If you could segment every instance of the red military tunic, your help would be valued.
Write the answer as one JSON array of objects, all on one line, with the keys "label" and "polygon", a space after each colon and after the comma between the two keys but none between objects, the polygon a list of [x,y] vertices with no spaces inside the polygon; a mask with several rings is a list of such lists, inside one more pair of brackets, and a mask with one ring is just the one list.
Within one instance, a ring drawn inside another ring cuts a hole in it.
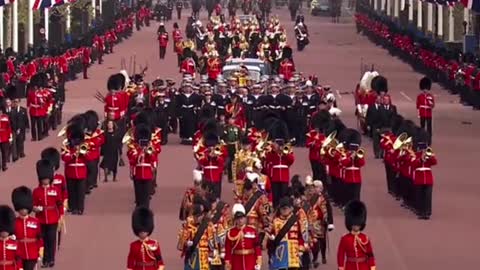
[{"label": "red military tunic", "polygon": [[295,73],[295,66],[292,60],[286,59],[285,59],[280,63],[280,67],[279,74],[282,75],[285,80],[290,80],[293,76],[294,71]]},{"label": "red military tunic", "polygon": [[266,154],[266,162],[268,165],[269,170],[268,174],[270,178],[273,183],[277,182],[288,183],[290,180],[289,168],[294,162],[295,158],[293,153],[285,154],[287,155],[280,154],[274,151],[271,151]]},{"label": "red military tunic", "polygon": [[184,74],[188,74],[194,77],[196,69],[196,65],[194,60],[191,58],[187,58],[181,63],[181,67],[180,72]]},{"label": "red military tunic", "polygon": [[430,157],[425,160],[422,159],[423,151],[416,153],[416,158],[413,160],[411,164],[413,173],[413,181],[414,185],[433,185],[433,174],[431,168],[433,166],[437,164],[437,160],[435,156]]},{"label": "red military tunic", "polygon": [[105,138],[104,131],[101,129],[96,129],[92,135],[87,137],[85,141],[89,144],[90,148],[89,151],[91,152],[91,156],[92,160],[98,160],[100,157],[100,151],[102,146],[105,142]]},{"label": "red military tunic", "polygon": [[104,107],[105,117],[109,114],[113,114],[113,120],[118,120],[124,116],[125,114],[125,106],[126,108],[125,101],[124,93],[123,91],[121,92],[110,92],[105,98],[105,103]]},{"label": "red military tunic", "polygon": [[158,154],[153,150],[152,154],[148,154],[139,144],[134,144],[130,146],[127,154],[129,161],[132,175],[135,180],[148,181],[154,180],[153,179],[156,166],[156,158]]},{"label": "red military tunic", "polygon": [[340,160],[341,164],[344,168],[344,182],[348,184],[351,183],[360,183],[362,182],[361,173],[361,167],[365,166],[365,161],[364,157],[360,158],[349,155],[345,157]]},{"label": "red military tunic", "polygon": [[380,146],[384,151],[384,162],[388,165],[393,167],[394,165],[395,160],[395,156],[393,148],[393,144],[396,140],[396,136],[391,132],[386,132],[388,133],[384,133],[384,134],[380,141]]},{"label": "red military tunic", "polygon": [[8,115],[4,114],[1,114],[0,117],[0,143],[7,143],[11,140],[12,136],[12,132],[10,120]]},{"label": "red military tunic", "polygon": [[18,253],[18,243],[16,240],[12,240],[10,237],[5,239],[0,240],[0,270],[18,270],[23,269],[23,266],[22,261]]},{"label": "red military tunic", "polygon": [[44,97],[44,96],[41,91],[42,90],[29,90],[27,96],[27,107],[29,108],[29,112],[30,116],[35,117],[42,117],[44,116],[44,112],[43,107],[45,102]]},{"label": "red military tunic", "polygon": [[86,163],[89,161],[93,160],[91,156],[91,152],[87,151],[85,155],[81,155],[77,152],[77,148],[73,147],[67,147],[62,149],[62,153],[61,155],[62,159],[65,163],[64,168],[65,166],[65,177],[68,179],[81,180],[85,180],[87,176],[87,172]]},{"label": "red military tunic", "polygon": [[256,264],[261,265],[261,255],[262,253],[260,245],[258,244],[259,240],[256,230],[248,226],[242,227],[244,228],[232,227],[227,233],[225,241],[225,266],[231,266],[230,270],[253,270]]},{"label": "red military tunic", "polygon": [[[52,185],[57,188],[60,193],[60,196],[63,202],[65,203],[66,200],[68,200],[68,194],[66,182],[64,175],[57,173],[56,173],[53,180]],[[60,215],[64,215],[64,209],[62,206],[60,209]]]},{"label": "red military tunic", "polygon": [[33,190],[33,204],[34,208],[39,208],[40,210],[36,212],[36,216],[41,224],[54,224],[58,223],[60,216],[61,208],[63,208],[63,201],[61,197],[61,193],[56,187],[52,186],[45,187],[43,186],[39,186]]},{"label": "red military tunic", "polygon": [[182,40],[182,35],[180,30],[176,29],[172,31],[172,38],[175,44],[180,41]]},{"label": "red military tunic", "polygon": [[431,118],[432,116],[432,111],[435,105],[435,103],[434,98],[432,94],[427,92],[423,92],[417,96],[417,100],[416,105],[418,112],[419,117],[424,118]]},{"label": "red military tunic", "polygon": [[198,159],[198,164],[202,167],[203,171],[203,175],[206,180],[211,182],[216,183],[220,182],[222,179],[223,171],[225,160],[223,155],[215,156],[217,157],[212,157],[208,156],[208,152]]},{"label": "red military tunic", "polygon": [[17,255],[23,260],[37,260],[39,257],[39,251],[43,246],[42,234],[40,224],[40,222],[37,218],[29,216],[23,217],[17,217],[15,221],[15,234],[17,242]]},{"label": "red military tunic", "polygon": [[83,55],[82,62],[85,66],[86,65],[90,64],[91,58],[91,53],[90,48],[86,47],[84,47],[82,51]]},{"label": "red military tunic", "polygon": [[232,103],[228,103],[230,104],[227,104],[225,110],[225,114],[226,118],[234,118],[234,124],[243,130],[246,128],[246,117],[245,108],[242,104],[238,104],[235,106],[236,105]]},{"label": "red military tunic", "polygon": [[156,270],[164,268],[164,264],[161,253],[160,247],[158,241],[147,238],[148,239],[143,240],[139,240],[135,241],[130,244],[130,248],[127,260],[127,269],[132,270]]},{"label": "red military tunic", "polygon": [[163,32],[158,35],[159,46],[164,48],[167,47],[168,41],[168,34],[167,32]]},{"label": "red military tunic", "polygon": [[219,58],[217,57],[212,57],[214,58],[209,58],[207,61],[207,70],[208,78],[212,80],[217,80],[218,77],[221,73],[221,63]]},{"label": "red military tunic", "polygon": [[320,150],[325,137],[322,133],[315,130],[312,130],[307,133],[306,144],[309,149],[309,160],[313,162],[319,162],[321,161]]},{"label": "red military tunic", "polygon": [[344,235],[341,239],[338,247],[337,258],[338,268],[342,270],[370,270],[374,269],[375,265],[375,261],[372,247],[371,242],[365,234],[361,233],[357,235],[350,233]]}]

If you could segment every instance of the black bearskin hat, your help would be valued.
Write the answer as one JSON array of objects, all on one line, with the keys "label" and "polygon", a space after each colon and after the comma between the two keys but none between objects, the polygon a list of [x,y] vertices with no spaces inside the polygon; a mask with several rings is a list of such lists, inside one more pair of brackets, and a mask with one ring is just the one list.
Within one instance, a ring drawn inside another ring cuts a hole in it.
[{"label": "black bearskin hat", "polygon": [[209,119],[205,119],[201,124],[201,129],[202,133],[216,132],[218,131],[218,127],[217,120],[214,118],[207,118]]},{"label": "black bearskin hat", "polygon": [[364,203],[358,200],[355,200],[351,201],[346,205],[344,213],[345,213],[345,225],[348,231],[351,231],[353,226],[360,226],[360,230],[363,231],[366,226],[367,215],[367,211],[366,207]]},{"label": "black bearskin hat", "polygon": [[218,144],[219,143],[219,139],[218,135],[214,132],[208,132],[203,135],[204,140],[205,144],[207,147],[212,147]]},{"label": "black bearskin hat", "polygon": [[98,114],[94,111],[93,110],[89,110],[84,113],[84,114],[86,121],[86,128],[91,132],[95,131],[98,128],[99,124],[99,118]]},{"label": "black bearskin hat", "polygon": [[85,114],[78,114],[74,116],[66,123],[69,125],[74,124],[79,125],[82,130],[85,129],[86,123],[86,119]]},{"label": "black bearskin hat", "polygon": [[374,91],[378,93],[384,92],[385,93],[389,92],[388,91],[388,82],[386,78],[380,75],[375,77],[374,77],[371,82],[371,86]]},{"label": "black bearskin hat", "polygon": [[427,77],[424,77],[420,80],[419,85],[420,90],[430,90],[432,85],[432,81]]},{"label": "black bearskin hat", "polygon": [[145,125],[149,127],[152,127],[153,123],[152,114],[149,113],[144,109],[138,113],[137,114],[135,117],[134,122],[134,126],[143,125]]},{"label": "black bearskin hat", "polygon": [[119,87],[120,87],[119,90],[120,90],[124,89],[127,85],[126,86],[127,82],[127,79],[125,75],[121,73],[116,73],[118,74],[113,75],[117,78]]},{"label": "black bearskin hat", "polygon": [[14,189],[11,196],[13,206],[14,206],[15,211],[19,211],[23,209],[26,209],[29,213],[32,211],[33,207],[33,197],[32,192],[28,187],[24,186],[21,186]]},{"label": "black bearskin hat", "polygon": [[150,141],[152,135],[152,131],[151,130],[147,125],[143,124],[139,124],[138,126],[135,126],[135,139],[139,142],[143,140],[148,141]]},{"label": "black bearskin hat", "polygon": [[349,149],[350,150],[356,150],[361,144],[361,135],[356,129],[352,129],[350,128],[346,130],[347,134],[346,135],[345,141],[347,145],[346,145]]},{"label": "black bearskin hat", "polygon": [[48,160],[44,159],[40,159],[42,160],[37,161],[36,165],[36,169],[39,182],[40,181],[44,179],[50,179],[50,181],[53,181],[54,173],[54,167],[52,163]]},{"label": "black bearskin hat", "polygon": [[277,113],[269,111],[263,116],[261,125],[259,128],[266,130],[270,129],[269,128],[272,124],[273,123],[281,119],[279,115]]},{"label": "black bearskin hat", "polygon": [[183,57],[187,58],[191,58],[192,56],[192,52],[190,48],[184,48],[182,52]]},{"label": "black bearskin hat", "polygon": [[279,202],[278,209],[279,209],[287,207],[291,207],[293,205],[292,202],[291,198],[289,197],[284,197],[282,198],[281,198]]},{"label": "black bearskin hat", "polygon": [[12,234],[14,234],[15,228],[15,214],[14,212],[9,206],[5,205],[1,205],[0,208],[0,232],[7,232],[11,235]]},{"label": "black bearskin hat", "polygon": [[41,152],[41,159],[49,160],[52,164],[53,165],[55,170],[58,170],[60,166],[60,154],[58,150],[56,148],[52,147],[48,147]]},{"label": "black bearskin hat", "polygon": [[70,142],[73,146],[76,146],[80,144],[84,141],[85,138],[84,129],[83,127],[75,123],[71,123],[73,124],[68,125],[67,130],[68,138]]},{"label": "black bearskin hat", "polygon": [[331,116],[329,112],[327,111],[321,111],[313,115],[312,121],[313,127],[321,131],[325,131],[325,130],[328,126],[329,125],[331,120]]},{"label": "black bearskin hat", "polygon": [[179,27],[178,23],[176,21],[173,25],[174,30],[175,29],[178,29]]},{"label": "black bearskin hat", "polygon": [[214,121],[216,126],[215,114],[215,110],[214,107],[206,106],[204,107],[202,107],[199,114],[200,127],[201,127],[206,124],[207,121]]},{"label": "black bearskin hat", "polygon": [[291,48],[287,46],[283,48],[282,53],[282,57],[285,59],[291,59],[292,57],[293,52]]},{"label": "black bearskin hat", "polygon": [[154,219],[153,212],[149,209],[145,207],[137,207],[132,214],[132,229],[135,235],[140,236],[138,235],[142,232],[146,232],[150,236],[154,229]]},{"label": "black bearskin hat", "polygon": [[417,150],[424,150],[428,144],[429,135],[428,134],[426,130],[419,127],[416,127],[416,130],[415,135],[413,138],[414,145]]},{"label": "black bearskin hat", "polygon": [[192,215],[196,217],[197,217],[203,214],[205,210],[205,208],[206,208],[204,203],[200,204],[194,204],[192,208]]},{"label": "black bearskin hat", "polygon": [[392,132],[396,135],[400,134],[398,132],[404,121],[404,118],[400,115],[396,114],[398,115],[394,115],[391,120],[391,126]]},{"label": "black bearskin hat", "polygon": [[406,133],[407,133],[409,137],[414,137],[416,132],[416,127],[414,122],[410,120],[405,120],[402,125],[399,129],[398,133],[400,134],[405,132]]},{"label": "black bearskin hat", "polygon": [[266,131],[268,132],[270,141],[271,140],[284,140],[284,141],[288,140],[289,136],[288,126],[287,125],[284,121],[280,120],[276,120],[268,127]]}]

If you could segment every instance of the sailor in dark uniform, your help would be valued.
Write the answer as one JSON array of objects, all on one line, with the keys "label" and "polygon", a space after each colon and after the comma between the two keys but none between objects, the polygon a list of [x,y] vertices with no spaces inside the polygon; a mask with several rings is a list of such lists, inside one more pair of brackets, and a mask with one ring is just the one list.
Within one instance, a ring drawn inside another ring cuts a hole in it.
[{"label": "sailor in dark uniform", "polygon": [[216,104],[217,108],[217,116],[219,117],[223,115],[224,117],[225,113],[225,109],[226,105],[230,103],[230,100],[229,95],[227,90],[227,86],[225,82],[222,81],[224,80],[219,80],[219,81],[216,86],[217,92],[217,93],[213,95],[213,100]]},{"label": "sailor in dark uniform", "polygon": [[168,124],[172,115],[173,111],[171,102],[166,100],[166,94],[164,91],[160,91],[157,95],[154,102],[155,121],[155,125],[157,128],[161,128],[162,140],[161,144],[164,145],[168,143],[168,138],[169,126]]},{"label": "sailor in dark uniform", "polygon": [[262,87],[260,84],[256,84],[252,86],[252,91],[251,93],[247,95],[246,108],[247,116],[247,128],[254,127],[259,127],[262,120],[262,106],[261,102],[262,92]]},{"label": "sailor in dark uniform", "polygon": [[284,113],[283,112],[285,108],[282,106],[285,106],[288,99],[289,98],[285,95],[280,93],[280,88],[278,84],[274,82],[270,84],[270,92],[268,96],[267,94],[265,101],[266,103],[263,105],[267,106],[267,109],[272,112],[279,114],[279,115]]},{"label": "sailor in dark uniform", "polygon": [[182,88],[183,92],[179,95],[178,100],[177,106],[179,114],[178,114],[180,122],[180,136],[183,144],[191,144],[197,126],[196,122],[197,118],[197,110],[200,108],[202,99],[200,95],[193,92],[192,83],[185,83]]}]

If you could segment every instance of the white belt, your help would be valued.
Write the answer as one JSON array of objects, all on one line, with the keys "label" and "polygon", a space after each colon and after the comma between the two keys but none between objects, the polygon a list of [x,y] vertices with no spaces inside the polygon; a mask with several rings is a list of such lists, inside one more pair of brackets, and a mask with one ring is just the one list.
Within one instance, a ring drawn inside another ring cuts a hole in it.
[{"label": "white belt", "polygon": [[193,105],[182,105],[183,108],[192,108],[195,106]]},{"label": "white belt", "polygon": [[151,167],[152,165],[153,164],[145,163],[140,163],[135,166],[140,167]]},{"label": "white belt", "polygon": [[431,168],[427,167],[419,167],[421,168],[417,168],[416,171],[431,171]]},{"label": "white belt", "polygon": [[222,109],[226,108],[223,106],[217,106],[218,108]]},{"label": "white belt", "polygon": [[316,108],[316,106],[311,106],[308,108],[312,109]]},{"label": "white belt", "polygon": [[431,107],[426,105],[421,105],[418,107],[423,108],[431,109]]},{"label": "white belt", "polygon": [[205,166],[204,169],[217,169],[220,167],[216,166]]},{"label": "white belt", "polygon": [[358,170],[361,168],[357,167],[347,167],[343,169],[347,170]]},{"label": "white belt", "polygon": [[83,163],[71,163],[67,165],[69,166],[78,167],[85,166],[85,164]]},{"label": "white belt", "polygon": [[107,107],[108,110],[118,110],[121,108],[115,107]]},{"label": "white belt", "polygon": [[283,168],[288,168],[288,166],[286,165],[275,165],[271,167],[274,168],[280,168],[278,169]]},{"label": "white belt", "polygon": [[268,106],[273,109],[279,109],[282,107],[280,106],[270,106],[272,105]]}]

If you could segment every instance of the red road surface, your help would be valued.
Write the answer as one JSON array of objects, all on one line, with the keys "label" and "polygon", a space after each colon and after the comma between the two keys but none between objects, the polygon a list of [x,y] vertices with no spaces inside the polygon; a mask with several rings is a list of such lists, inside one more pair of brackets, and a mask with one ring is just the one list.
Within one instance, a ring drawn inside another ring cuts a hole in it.
[{"label": "red road surface", "polygon": [[[379,269],[397,270],[452,269],[477,269],[478,259],[476,243],[480,243],[480,235],[476,227],[479,220],[477,214],[480,209],[480,182],[477,173],[480,144],[476,140],[480,130],[478,123],[479,113],[458,104],[457,99],[435,85],[433,91],[437,100],[434,116],[434,150],[439,159],[439,164],[434,170],[436,181],[434,189],[433,216],[430,221],[420,221],[412,214],[403,209],[386,192],[385,174],[381,161],[372,159],[371,143],[365,138],[363,145],[368,151],[361,198],[367,203],[368,215],[367,234],[371,237]],[[342,24],[332,25],[327,18],[305,16],[311,35],[311,44],[304,52],[295,54],[296,65],[307,75],[317,74],[322,84],[329,84],[338,92],[337,99],[343,112],[341,117],[350,127],[355,127],[353,97],[350,93],[359,79],[361,57],[367,64],[372,64],[389,79],[390,91],[394,102],[403,115],[416,119],[415,102],[418,81],[421,75],[414,73],[411,68],[370,43],[366,38],[358,35],[350,17],[343,18]],[[85,216],[67,216],[67,235],[63,237],[62,246],[57,257],[56,269],[82,270],[105,269],[125,269],[129,244],[134,238],[130,225],[130,216],[133,209],[133,190],[127,167],[121,167],[119,173],[119,183],[103,183],[88,197]],[[156,34],[157,23],[153,23],[151,27],[135,33],[133,37],[115,48],[115,54],[106,56],[104,65],[96,65],[90,68],[90,80],[78,80],[68,84],[67,101],[65,107],[66,118],[92,108],[102,113],[102,105],[93,96],[97,90],[105,92],[107,76],[119,71],[122,56],[128,61],[135,53],[137,62],[143,66],[148,62],[149,66],[147,81],[160,77],[180,78],[176,64],[176,56],[169,45],[166,60],[159,61]],[[163,150],[160,157],[158,193],[154,196],[151,206],[155,214],[156,227],[153,236],[160,241],[167,269],[182,269],[183,264],[176,249],[176,235],[180,224],[178,220],[178,207],[185,188],[191,185],[192,171],[194,165],[191,148],[179,145],[176,135]],[[51,136],[42,142],[27,142],[27,157],[10,166],[8,171],[0,174],[0,203],[10,203],[10,191],[19,184],[34,187],[37,183],[34,165],[40,151],[47,146],[60,146],[60,139],[51,131]],[[336,230],[330,234],[329,264],[322,269],[336,269],[335,256],[339,237],[345,233],[343,216],[335,209]],[[296,161],[292,171],[303,176],[310,172],[306,149],[295,149]],[[289,32],[289,38],[293,42],[293,23],[286,20],[289,16],[286,9],[277,10]],[[232,185],[225,184],[224,191],[230,200]],[[172,30],[172,23],[167,23],[167,30]],[[465,126],[462,121],[472,122]],[[184,30],[184,20],[180,26]]]}]

